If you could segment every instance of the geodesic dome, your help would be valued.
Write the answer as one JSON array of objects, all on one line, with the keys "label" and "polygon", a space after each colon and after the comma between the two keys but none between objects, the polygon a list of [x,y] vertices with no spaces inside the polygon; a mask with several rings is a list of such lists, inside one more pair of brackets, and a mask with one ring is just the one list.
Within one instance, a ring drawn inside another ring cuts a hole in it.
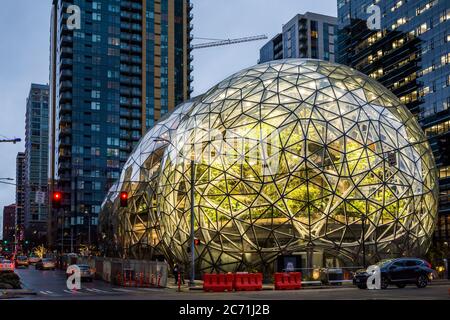
[{"label": "geodesic dome", "polygon": [[[236,73],[212,88],[201,97],[183,104],[146,134],[125,165],[119,182],[111,190],[103,206],[102,219],[105,225],[116,225],[113,231],[123,251],[135,257],[157,251],[171,261],[189,263],[191,196],[192,185],[195,237],[201,242],[196,248],[197,270],[206,271],[267,270],[278,256],[316,252],[335,257],[347,264],[360,264],[363,245],[369,261],[394,256],[423,254],[428,247],[434,228],[437,210],[437,181],[433,157],[425,136],[415,119],[393,94],[374,80],[348,67],[318,60],[297,59],[274,61],[254,66]],[[128,208],[118,208],[117,193],[122,190],[129,191],[131,204]]]}]

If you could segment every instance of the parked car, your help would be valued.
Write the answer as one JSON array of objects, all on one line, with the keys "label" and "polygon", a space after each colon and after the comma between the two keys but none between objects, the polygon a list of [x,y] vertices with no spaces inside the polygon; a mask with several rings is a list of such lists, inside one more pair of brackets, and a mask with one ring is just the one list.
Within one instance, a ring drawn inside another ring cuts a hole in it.
[{"label": "parked car", "polygon": [[[399,288],[403,288],[408,284],[415,284],[418,288],[422,288],[426,287],[436,273],[431,267],[431,264],[422,259],[416,258],[399,258],[395,259],[391,259],[383,260],[376,264],[380,267],[381,275],[381,288],[385,289],[390,285],[395,285]],[[367,287],[366,283],[369,276],[365,269],[361,269],[355,272],[353,280],[353,284],[362,289],[366,289]]]},{"label": "parked car", "polygon": [[14,263],[10,260],[3,259],[0,263],[0,272],[14,272],[15,266],[14,268]]},{"label": "parked car", "polygon": [[39,263],[40,258],[36,256],[32,255],[30,255],[29,258],[29,264],[33,264],[33,265],[37,263],[38,261]]},{"label": "parked car", "polygon": [[15,261],[15,265],[17,269],[18,268],[22,266],[28,268],[29,266],[29,261],[27,256],[17,256]]},{"label": "parked car", "polygon": [[[81,274],[81,281],[85,281],[92,282],[95,276],[95,271],[92,269],[91,269],[89,265],[83,264],[77,264],[75,265],[79,267]],[[66,270],[66,276],[67,278],[73,274],[73,272],[67,272]]]},{"label": "parked car", "polygon": [[55,262],[51,259],[47,258],[44,258],[40,260],[35,264],[35,269],[38,270],[55,270],[56,266]]}]

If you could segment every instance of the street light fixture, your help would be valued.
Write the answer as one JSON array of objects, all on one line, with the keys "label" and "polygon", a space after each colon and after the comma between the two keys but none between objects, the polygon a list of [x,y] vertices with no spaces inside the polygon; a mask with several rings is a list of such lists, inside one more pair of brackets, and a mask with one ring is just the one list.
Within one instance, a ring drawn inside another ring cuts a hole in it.
[{"label": "street light fixture", "polygon": [[[191,244],[190,242],[191,260],[191,274],[189,282],[189,287],[195,287],[195,245],[196,241],[195,234],[195,203],[194,199],[195,195],[195,160],[192,154],[191,156],[190,165],[191,180],[190,178],[190,195],[191,199],[190,208],[190,236]],[[170,140],[163,138],[159,137],[154,139],[155,142],[165,142],[171,145],[176,148],[174,144]]]}]

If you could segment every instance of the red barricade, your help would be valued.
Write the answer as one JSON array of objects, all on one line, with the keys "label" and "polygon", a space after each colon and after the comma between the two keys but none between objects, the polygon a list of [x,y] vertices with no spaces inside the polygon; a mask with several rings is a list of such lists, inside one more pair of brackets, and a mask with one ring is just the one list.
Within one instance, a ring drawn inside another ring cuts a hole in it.
[{"label": "red barricade", "polygon": [[232,291],[233,289],[234,275],[232,274],[204,274],[203,277],[203,290],[206,291],[222,292],[223,291]]},{"label": "red barricade", "polygon": [[293,290],[300,289],[301,287],[301,273],[299,272],[291,272],[287,273],[275,273],[274,276],[274,284],[275,290]]},{"label": "red barricade", "polygon": [[234,289],[237,291],[249,291],[262,290],[262,273],[248,273],[246,274],[235,274]]}]

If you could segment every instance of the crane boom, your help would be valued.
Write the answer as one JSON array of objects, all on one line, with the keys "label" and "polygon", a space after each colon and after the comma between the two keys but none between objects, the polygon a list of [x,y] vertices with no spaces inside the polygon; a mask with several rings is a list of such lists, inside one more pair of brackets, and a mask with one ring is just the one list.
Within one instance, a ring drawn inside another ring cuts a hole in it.
[{"label": "crane boom", "polygon": [[258,36],[253,36],[234,39],[229,39],[223,40],[204,43],[193,45],[192,44],[192,49],[198,49],[212,47],[226,45],[238,43],[254,41],[266,39],[268,38],[267,35],[256,35]]},{"label": "crane boom", "polygon": [[0,139],[0,143],[12,143],[16,144],[17,142],[21,142],[21,139],[19,138],[15,138],[13,139]]}]

